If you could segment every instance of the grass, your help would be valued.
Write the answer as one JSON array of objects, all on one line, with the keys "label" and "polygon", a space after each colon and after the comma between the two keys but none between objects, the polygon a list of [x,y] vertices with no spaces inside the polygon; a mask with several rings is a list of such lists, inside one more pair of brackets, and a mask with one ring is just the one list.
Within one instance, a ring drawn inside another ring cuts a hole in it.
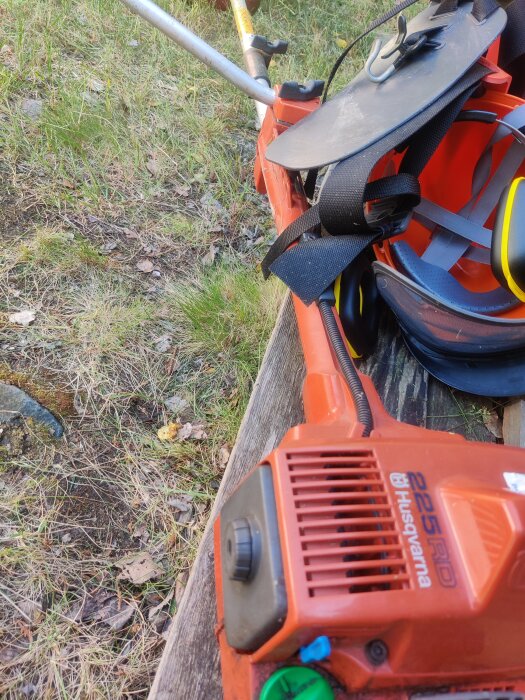
[{"label": "grass", "polygon": [[[130,13],[116,0],[4,0],[0,7],[0,380],[25,389],[57,414],[65,425],[65,437],[57,442],[29,421],[2,428],[0,439],[0,697],[5,698],[146,698],[170,621],[176,610],[199,538],[236,433],[282,295],[279,284],[263,282],[256,268],[274,234],[266,200],[254,192],[251,177],[256,136],[254,110],[249,100]],[[288,56],[277,59],[273,73],[276,81],[326,77],[343,41],[353,38],[388,2],[313,3],[302,0],[264,0],[255,22],[259,33],[292,40]],[[231,18],[200,1],[166,0],[162,5],[238,63],[242,60]],[[117,578],[122,556],[147,550],[163,574],[140,585]],[[110,626],[101,603],[98,618],[74,613],[101,594],[132,614],[120,629]],[[197,436],[165,442],[157,430],[170,422],[203,426]],[[368,44],[363,43],[341,71],[337,85],[343,84],[362,63]],[[35,322],[26,328],[11,324],[9,314],[26,309],[35,311]],[[175,396],[180,408],[174,411],[166,401]],[[36,101],[36,112],[28,114],[28,100]]]}]

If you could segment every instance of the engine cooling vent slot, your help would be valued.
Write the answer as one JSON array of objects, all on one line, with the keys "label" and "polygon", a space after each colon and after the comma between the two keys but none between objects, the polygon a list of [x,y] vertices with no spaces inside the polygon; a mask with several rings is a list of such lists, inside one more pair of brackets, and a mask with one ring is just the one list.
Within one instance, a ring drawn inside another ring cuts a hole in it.
[{"label": "engine cooling vent slot", "polygon": [[410,588],[411,584],[401,543],[389,498],[378,463],[372,451],[325,452],[291,452],[287,456],[288,469],[301,545],[308,592],[310,596],[343,595]]}]

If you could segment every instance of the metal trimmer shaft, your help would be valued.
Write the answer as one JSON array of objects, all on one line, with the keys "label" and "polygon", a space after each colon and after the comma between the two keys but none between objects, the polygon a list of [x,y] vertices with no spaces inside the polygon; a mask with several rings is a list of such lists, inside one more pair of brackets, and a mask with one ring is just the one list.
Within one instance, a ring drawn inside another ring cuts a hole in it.
[{"label": "metal trimmer shaft", "polygon": [[169,14],[163,10],[151,0],[120,0],[135,13],[139,15],[205,64],[214,70],[253,99],[266,105],[273,105],[276,98],[275,92],[267,85],[256,80],[208,44]]}]

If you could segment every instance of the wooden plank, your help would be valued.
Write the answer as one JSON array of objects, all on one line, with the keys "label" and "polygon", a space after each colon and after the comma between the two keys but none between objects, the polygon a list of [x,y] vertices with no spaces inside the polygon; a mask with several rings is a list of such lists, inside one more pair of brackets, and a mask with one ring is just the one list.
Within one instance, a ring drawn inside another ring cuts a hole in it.
[{"label": "wooden plank", "polygon": [[503,436],[505,444],[521,447],[525,447],[525,400],[520,399],[509,404],[504,408],[503,425]]},{"label": "wooden plank", "polygon": [[[271,339],[228,465],[181,604],[171,628],[168,641],[150,695],[150,700],[220,700],[222,696],[218,649],[214,635],[215,613],[212,524],[222,504],[247,472],[266,454],[277,445],[288,428],[302,421],[301,388],[304,372],[303,363],[292,306],[288,298],[282,309]],[[360,369],[371,376],[388,411],[399,420],[436,429],[456,431],[473,439],[490,441],[495,439],[485,426],[482,417],[486,401],[451,390],[435,380],[409,355],[393,319],[386,317],[382,326],[379,344],[373,357],[362,363]]]},{"label": "wooden plank", "polygon": [[398,420],[436,430],[450,431],[463,435],[468,439],[492,443],[496,438],[485,425],[484,417],[495,408],[491,400],[468,394],[452,389],[433,378],[416,362],[407,349],[395,320],[389,313],[383,319],[377,348],[372,356],[360,365],[360,369],[371,377],[388,412]]},{"label": "wooden plank", "polygon": [[227,467],[180,606],[170,630],[169,637],[149,696],[150,700],[219,700],[222,696],[218,648],[214,634],[215,618],[215,601],[213,559],[213,523],[223,503],[246,474],[267,454],[278,445],[288,428],[302,421],[303,415],[301,396],[304,368],[291,299],[288,295],[281,310],[264,358],[252,395]]}]

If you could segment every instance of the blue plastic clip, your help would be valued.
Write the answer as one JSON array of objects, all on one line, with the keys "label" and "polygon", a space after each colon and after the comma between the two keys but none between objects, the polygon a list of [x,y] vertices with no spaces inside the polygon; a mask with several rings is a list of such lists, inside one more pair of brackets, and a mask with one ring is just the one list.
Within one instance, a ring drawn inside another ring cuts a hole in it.
[{"label": "blue plastic clip", "polygon": [[326,636],[319,636],[314,641],[307,645],[300,648],[299,656],[302,663],[308,664],[309,663],[322,661],[330,656],[331,652],[331,646],[329,638]]}]

